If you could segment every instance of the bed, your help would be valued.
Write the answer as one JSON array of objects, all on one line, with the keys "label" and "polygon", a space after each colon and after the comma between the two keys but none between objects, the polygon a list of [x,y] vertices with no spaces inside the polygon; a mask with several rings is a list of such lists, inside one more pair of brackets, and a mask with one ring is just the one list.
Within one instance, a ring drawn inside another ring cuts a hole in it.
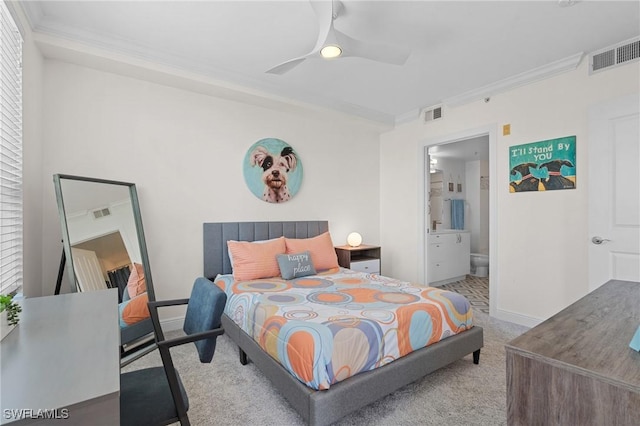
[{"label": "bed", "polygon": [[[224,314],[222,320],[226,333],[239,347],[240,362],[244,364],[250,359],[273,384],[307,423],[311,425],[327,425],[450,363],[473,353],[473,362],[477,364],[483,343],[483,331],[479,326],[474,326],[430,345],[416,350],[372,370],[359,373],[340,381],[332,381],[329,386],[319,385],[320,390],[305,384],[265,351],[260,344],[228,315]],[[231,275],[232,269],[226,241],[257,241],[270,240],[281,236],[298,239],[316,237],[328,231],[328,221],[301,221],[297,222],[239,222],[205,223],[203,228],[204,250],[204,275],[213,281],[220,275]],[[344,275],[351,272],[340,270]]]},{"label": "bed", "polygon": [[143,267],[140,263],[133,263],[130,268],[127,268],[126,284],[121,291],[121,301],[118,306],[119,316],[119,323],[121,331],[121,345],[130,345],[142,337],[144,340],[148,340],[149,335],[153,333],[153,329],[147,304],[149,300],[147,290]]}]

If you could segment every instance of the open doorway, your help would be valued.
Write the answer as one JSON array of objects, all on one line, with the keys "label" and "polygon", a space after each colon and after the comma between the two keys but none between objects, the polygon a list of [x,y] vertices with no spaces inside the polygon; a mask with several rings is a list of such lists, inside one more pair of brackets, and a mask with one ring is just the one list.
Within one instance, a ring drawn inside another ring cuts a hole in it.
[{"label": "open doorway", "polygon": [[75,262],[74,266],[79,285],[83,291],[92,290],[101,290],[109,288],[117,288],[119,293],[119,302],[122,301],[123,292],[128,282],[132,261],[130,257],[120,231],[115,231],[72,245],[72,251]]},{"label": "open doorway", "polygon": [[494,233],[496,213],[492,207],[495,199],[492,177],[495,173],[495,130],[487,129],[425,142],[422,146],[424,159],[423,208],[424,279],[429,285],[456,291],[468,297],[475,309],[490,314],[495,306],[492,289],[497,278],[491,259],[496,254]]}]

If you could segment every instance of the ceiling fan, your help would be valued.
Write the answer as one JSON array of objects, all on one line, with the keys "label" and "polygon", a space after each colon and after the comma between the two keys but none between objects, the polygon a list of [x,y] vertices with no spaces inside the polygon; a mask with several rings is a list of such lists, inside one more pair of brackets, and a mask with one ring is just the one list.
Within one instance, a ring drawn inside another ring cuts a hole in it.
[{"label": "ceiling fan", "polygon": [[355,39],[334,28],[334,21],[338,16],[343,7],[342,3],[337,0],[332,1],[310,1],[319,23],[318,39],[314,47],[309,53],[286,61],[266,71],[268,73],[281,75],[289,71],[309,58],[318,57],[328,59],[350,56],[364,58],[379,62],[400,65],[404,64],[410,55],[410,51],[405,48],[372,43]]}]

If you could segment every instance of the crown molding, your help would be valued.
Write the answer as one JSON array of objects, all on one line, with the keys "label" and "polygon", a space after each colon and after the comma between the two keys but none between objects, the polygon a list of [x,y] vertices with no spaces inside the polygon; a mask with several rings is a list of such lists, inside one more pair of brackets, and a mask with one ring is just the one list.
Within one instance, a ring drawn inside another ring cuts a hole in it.
[{"label": "crown molding", "polygon": [[[522,86],[538,81],[552,77],[562,73],[576,69],[584,56],[584,52],[580,52],[571,56],[522,73],[461,94],[446,99],[441,102],[443,105],[454,107],[467,103],[479,100]],[[410,122],[419,118],[422,109],[408,111],[395,117],[395,124],[398,125]]]},{"label": "crown molding", "polygon": [[486,98],[502,92],[555,76],[562,73],[576,69],[584,56],[584,51],[571,56],[502,80],[443,100],[444,105],[455,107],[470,102]]},{"label": "crown molding", "polygon": [[[15,9],[21,9],[26,21],[40,42],[40,48],[45,44],[49,44],[47,51],[57,50],[69,43],[85,46],[86,50],[102,50],[98,55],[113,60],[115,56],[119,56],[118,62],[159,64],[160,68],[177,70],[179,74],[189,74],[197,80],[215,81],[215,85],[240,92],[248,92],[259,97],[273,98],[282,103],[314,105],[322,109],[327,109],[380,125],[384,129],[419,119],[422,108],[414,109],[395,116],[343,101],[329,99],[317,94],[307,93],[300,94],[288,93],[274,85],[267,83],[259,84],[252,78],[221,69],[211,69],[208,65],[182,57],[150,51],[143,46],[133,46],[126,40],[109,39],[97,34],[89,33],[82,29],[63,26],[44,14],[38,1],[7,1],[6,3]],[[464,93],[447,98],[437,103],[452,107],[479,100],[569,71],[576,69],[584,56],[583,51],[574,55]],[[73,48],[76,52],[83,49]],[[249,86],[257,89],[249,90]],[[300,101],[292,101],[295,97]]]},{"label": "crown molding", "polygon": [[[205,79],[209,85],[219,86],[226,97],[233,91],[243,94],[245,99],[249,96],[274,99],[279,103],[323,109],[364,121],[382,129],[392,128],[394,119],[392,115],[351,103],[333,99],[309,92],[303,92],[298,88],[296,93],[284,90],[277,85],[269,82],[260,82],[250,77],[220,68],[213,68],[209,64],[184,57],[150,49],[146,46],[133,44],[127,40],[109,37],[89,32],[81,28],[68,27],[44,15],[39,4],[31,2],[20,2],[23,11],[40,51],[47,57],[65,60],[69,62],[100,68],[94,64],[99,61],[105,69],[113,72],[115,67],[122,71],[128,65],[135,64],[136,68],[143,64],[145,68],[162,69],[164,74],[178,74],[184,80],[185,75],[201,83]],[[149,75],[141,76],[136,73],[135,77],[145,79]],[[216,91],[209,88],[203,91],[210,93]]]},{"label": "crown molding", "polygon": [[414,109],[401,114],[400,114],[395,117],[395,126],[407,123],[419,118],[420,113],[420,109]]},{"label": "crown molding", "polygon": [[34,31],[33,38],[36,45],[44,57],[147,81],[211,96],[218,98],[290,113],[301,114],[314,112],[325,114],[335,120],[338,116],[350,120],[356,120],[379,131],[385,131],[393,127],[392,118],[379,116],[372,119],[372,111],[359,111],[357,106],[331,105],[330,100],[323,103],[295,99],[284,94],[279,95],[269,91],[255,88],[248,84],[234,83],[229,80],[214,77],[202,69],[191,70],[136,55],[130,52],[120,52]]},{"label": "crown molding", "polygon": [[23,10],[32,29],[34,29],[39,21],[40,23],[44,17],[41,5],[37,2],[33,2],[27,1],[25,2],[19,2],[19,3]]},{"label": "crown molding", "polygon": [[[21,2],[13,1],[5,1],[4,3],[19,31],[24,40],[26,37],[27,31],[31,30],[31,23],[30,18],[25,10],[25,6]],[[40,11],[40,17],[41,13],[39,6],[34,7],[35,11]],[[31,7],[30,5],[27,7]]]}]

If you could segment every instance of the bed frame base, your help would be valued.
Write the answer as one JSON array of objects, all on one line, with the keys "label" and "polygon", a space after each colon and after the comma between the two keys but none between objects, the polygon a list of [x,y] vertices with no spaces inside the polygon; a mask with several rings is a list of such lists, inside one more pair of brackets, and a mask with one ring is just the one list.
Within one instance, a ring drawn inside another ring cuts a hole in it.
[{"label": "bed frame base", "polygon": [[[241,349],[239,347],[239,356],[240,362],[242,365],[246,365],[249,363],[249,359],[245,352]],[[479,349],[473,352],[473,363],[477,365],[479,364],[480,352],[482,351]]]},{"label": "bed frame base", "polygon": [[240,361],[244,366],[249,358],[272,383],[300,415],[308,425],[321,426],[333,423],[348,414],[376,401],[400,388],[421,378],[428,374],[472,353],[474,365],[479,363],[480,349],[483,345],[483,329],[477,326],[432,345],[413,352],[378,369],[356,375],[345,381],[332,385],[330,389],[321,391],[311,389],[296,379],[276,361],[262,350],[259,345],[225,314],[222,318],[222,324],[228,337],[236,343],[240,350]]}]

